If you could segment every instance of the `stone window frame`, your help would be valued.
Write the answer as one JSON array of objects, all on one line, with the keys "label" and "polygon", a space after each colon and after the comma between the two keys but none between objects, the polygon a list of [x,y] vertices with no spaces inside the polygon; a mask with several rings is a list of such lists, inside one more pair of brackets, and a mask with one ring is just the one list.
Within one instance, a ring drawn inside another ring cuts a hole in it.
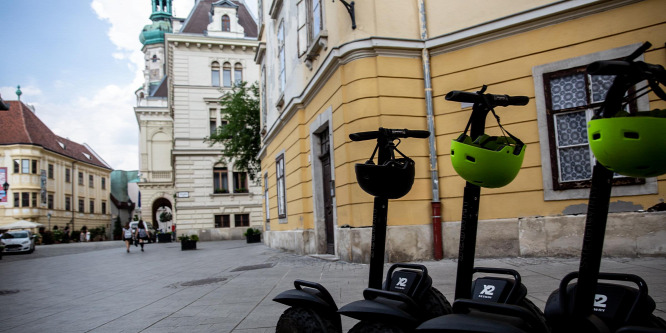
[{"label": "stone window frame", "polygon": [[275,161],[276,167],[276,178],[277,200],[278,215],[279,223],[287,223],[287,208],[285,172],[285,154],[284,150],[278,154]]},{"label": "stone window frame", "polygon": [[[642,44],[639,43],[616,48],[550,63],[533,67],[532,74],[535,86],[535,100],[537,111],[537,118],[541,156],[542,178],[544,193],[544,200],[549,201],[556,200],[585,199],[589,197],[589,187],[583,184],[569,188],[558,187],[553,180],[553,173],[558,171],[553,166],[558,164],[553,162],[551,137],[553,136],[549,120],[546,84],[544,77],[551,73],[585,66],[595,61],[621,58],[630,54]],[[613,187],[612,196],[623,196],[657,194],[657,184],[656,177],[646,178],[644,183],[639,184],[627,182],[631,185]],[[637,108],[641,110],[649,110],[649,100],[647,96],[642,96],[636,100]]]},{"label": "stone window frame", "polygon": [[230,223],[231,219],[229,214],[215,214],[214,217],[214,227],[217,228],[231,228]]}]

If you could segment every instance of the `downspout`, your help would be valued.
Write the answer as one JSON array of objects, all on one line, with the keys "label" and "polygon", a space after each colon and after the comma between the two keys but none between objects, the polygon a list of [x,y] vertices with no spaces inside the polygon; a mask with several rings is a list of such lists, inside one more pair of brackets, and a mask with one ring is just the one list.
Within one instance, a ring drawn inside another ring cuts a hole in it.
[{"label": "downspout", "polygon": [[74,231],[75,229],[75,214],[76,216],[75,207],[75,202],[79,202],[75,200],[76,196],[74,191],[75,189],[75,185],[74,176],[76,173],[74,167],[74,166],[77,161],[75,160],[73,161],[72,162],[72,169],[71,176],[70,180],[72,185],[72,194],[70,202],[71,205],[72,215],[71,225],[72,224],[71,230]]},{"label": "downspout", "polygon": [[[427,124],[430,135],[428,139],[429,145],[430,170],[431,174],[432,192],[432,200],[431,204],[432,216],[433,238],[434,260],[441,260],[443,256],[441,214],[437,160],[436,137],[434,119],[432,87],[430,68],[430,58],[429,51],[424,44],[422,51],[423,72],[425,91],[425,97],[427,116]],[[424,0],[419,0],[419,18],[421,39],[424,43],[428,37],[427,32],[427,25]]]}]

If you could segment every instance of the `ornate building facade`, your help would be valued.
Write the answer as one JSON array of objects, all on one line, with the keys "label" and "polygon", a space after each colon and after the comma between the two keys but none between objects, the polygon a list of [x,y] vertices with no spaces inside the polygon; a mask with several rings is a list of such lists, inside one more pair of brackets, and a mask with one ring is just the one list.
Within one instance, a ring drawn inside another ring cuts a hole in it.
[{"label": "ornate building facade", "polygon": [[225,123],[220,114],[219,98],[231,90],[234,84],[241,81],[252,83],[259,80],[259,71],[253,60],[257,45],[257,23],[243,1],[222,1],[198,0],[186,19],[173,18],[171,14],[171,0],[154,0],[153,5],[152,24],[145,26],[140,36],[145,56],[145,84],[136,92],[137,104],[135,111],[140,130],[140,188],[143,205],[143,220],[156,221],[158,211],[168,210],[172,212],[178,233],[197,234],[203,240],[239,239],[247,227],[262,227],[260,186],[250,181],[245,172],[234,168],[233,163],[221,163],[221,145],[210,145],[203,139]]}]

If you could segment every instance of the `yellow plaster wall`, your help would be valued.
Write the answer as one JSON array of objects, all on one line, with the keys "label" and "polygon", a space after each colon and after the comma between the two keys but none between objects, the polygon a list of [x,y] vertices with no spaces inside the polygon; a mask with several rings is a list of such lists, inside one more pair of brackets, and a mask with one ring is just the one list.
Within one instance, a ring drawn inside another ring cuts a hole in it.
[{"label": "yellow plaster wall", "polygon": [[[461,109],[460,103],[444,101],[444,95],[451,90],[477,91],[483,84],[489,85],[488,92],[515,95],[527,95],[531,102],[525,107],[496,108],[503,124],[508,130],[525,141],[528,145],[523,166],[516,179],[505,187],[497,189],[483,189],[479,220],[544,215],[559,215],[570,205],[585,204],[588,200],[544,201],[536,104],[532,68],[541,65],[649,40],[656,49],[644,55],[647,62],[664,64],[666,59],[664,47],[666,28],[666,2],[657,0],[643,2],[579,19],[539,29],[455,51],[434,56],[432,62],[434,105],[436,120],[439,170],[443,221],[460,221],[464,181],[456,175],[450,163],[450,143],[463,129],[472,109]],[[659,202],[664,196],[666,185],[666,176],[658,177],[659,194],[639,196],[613,197],[611,201],[627,201],[647,208]],[[487,117],[488,132],[497,134],[498,129],[493,118]],[[651,94],[651,108],[663,107],[664,103]]]}]

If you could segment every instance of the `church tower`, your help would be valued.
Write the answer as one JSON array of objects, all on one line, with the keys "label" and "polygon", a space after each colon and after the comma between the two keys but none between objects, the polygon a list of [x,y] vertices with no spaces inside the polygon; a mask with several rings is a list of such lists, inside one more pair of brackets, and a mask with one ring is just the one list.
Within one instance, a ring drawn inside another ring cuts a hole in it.
[{"label": "church tower", "polygon": [[172,32],[172,0],[152,0],[152,13],[150,17],[152,24],[144,26],[139,38],[143,46],[144,59],[145,63],[144,74],[145,79],[144,90],[145,95],[150,96],[154,93],[164,78],[166,72],[165,57],[164,34]]}]

